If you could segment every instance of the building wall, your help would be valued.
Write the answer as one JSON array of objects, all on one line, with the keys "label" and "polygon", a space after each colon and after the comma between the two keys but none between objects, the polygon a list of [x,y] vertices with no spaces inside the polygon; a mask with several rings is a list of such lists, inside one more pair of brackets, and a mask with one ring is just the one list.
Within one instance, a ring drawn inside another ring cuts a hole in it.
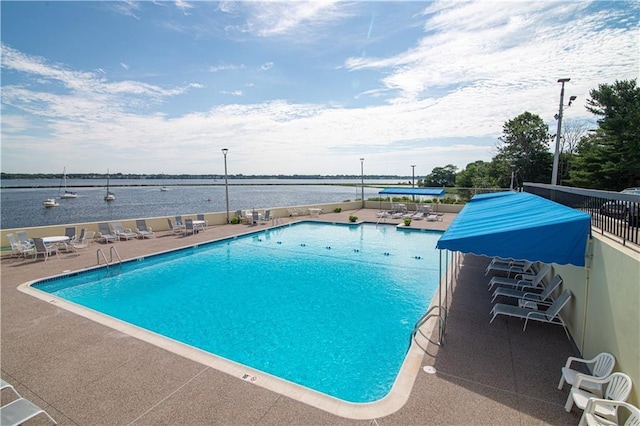
[{"label": "building wall", "polygon": [[595,233],[587,246],[587,268],[578,268],[568,265],[554,265],[554,272],[563,275],[563,288],[569,288],[573,294],[572,302],[563,312],[563,318],[567,321],[570,332],[583,357],[592,358],[600,352],[611,352],[616,358],[616,365],[613,371],[620,371],[630,376],[634,383],[629,401],[636,406],[640,406],[640,253],[632,250],[615,241]]}]

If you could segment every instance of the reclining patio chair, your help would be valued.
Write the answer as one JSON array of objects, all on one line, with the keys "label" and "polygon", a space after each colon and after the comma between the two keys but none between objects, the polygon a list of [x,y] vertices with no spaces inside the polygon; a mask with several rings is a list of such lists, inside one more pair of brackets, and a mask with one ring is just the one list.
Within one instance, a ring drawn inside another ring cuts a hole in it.
[{"label": "reclining patio chair", "polygon": [[33,259],[35,260],[38,256],[38,255],[42,254],[44,258],[44,261],[46,261],[50,255],[58,252],[58,247],[54,244],[46,245],[42,238],[34,238],[33,241],[35,246],[33,251],[34,255]]},{"label": "reclining patio chair", "polygon": [[126,240],[132,239],[137,237],[137,234],[129,229],[125,229],[121,223],[119,222],[111,222],[110,225],[114,233],[118,239],[119,240],[125,239]]},{"label": "reclining patio chair", "polygon": [[531,268],[533,264],[529,260],[519,261],[512,260],[512,261],[496,258],[495,257],[486,269],[485,274],[486,275],[490,272],[506,272],[509,276],[512,274],[521,274],[530,273]]},{"label": "reclining patio chair", "polygon": [[0,424],[3,426],[16,426],[22,424],[27,421],[40,414],[45,414],[54,424],[58,424],[47,412],[25,398],[19,398],[1,407],[0,408]]},{"label": "reclining patio chair", "polygon": [[140,238],[151,238],[155,236],[151,228],[147,226],[146,221],[145,219],[139,219],[137,220],[136,221],[136,228],[137,236]]},{"label": "reclining patio chair", "polygon": [[[611,374],[615,365],[615,357],[611,354],[604,352],[591,359],[583,359],[575,357],[569,357],[566,362],[565,366],[561,370],[561,377],[557,388],[561,390],[565,382],[572,386],[575,384],[577,375],[584,373],[570,367],[575,362],[590,367],[591,372],[591,376],[598,378],[606,377]],[[593,393],[598,397],[602,397],[602,384],[588,381],[585,377],[581,384],[581,388],[588,390]]]},{"label": "reclining patio chair", "polygon": [[608,406],[611,407],[622,407],[628,411],[629,413],[623,426],[636,426],[640,425],[640,409],[639,409],[633,405],[623,401],[614,401],[606,399],[590,398],[588,401],[578,426],[618,426],[618,423],[608,420],[598,415],[598,411]]},{"label": "reclining patio chair", "polygon": [[75,240],[72,244],[74,251],[78,249],[84,249],[89,247],[94,238],[95,232],[93,231],[87,231],[83,228],[81,231],[81,234],[79,238]]},{"label": "reclining patio chair", "polygon": [[19,258],[33,253],[33,247],[28,245],[28,247],[16,240],[12,233],[9,233],[6,235],[12,250],[12,256],[16,256]]},{"label": "reclining patio chair", "polygon": [[492,303],[499,296],[529,300],[538,303],[551,304],[551,294],[559,287],[562,282],[562,278],[560,275],[556,275],[549,285],[546,286],[542,292],[535,292],[531,290],[537,290],[538,288],[532,288],[526,287],[522,290],[510,288],[502,287],[497,287],[493,294]]},{"label": "reclining patio chair", "polygon": [[110,228],[108,223],[100,223],[98,224],[99,230],[99,238],[102,239],[104,243],[113,242],[117,240],[117,236],[113,234]]},{"label": "reclining patio chair", "polygon": [[534,274],[533,273],[525,274],[517,274],[514,278],[496,276],[491,279],[488,285],[488,289],[491,290],[494,285],[514,287],[517,289],[531,289],[542,288],[542,281],[549,271],[551,267],[549,264],[543,264],[538,272]]},{"label": "reclining patio chair", "polygon": [[606,403],[610,401],[626,401],[631,391],[632,385],[632,379],[627,375],[620,372],[616,372],[604,378],[594,378],[591,376],[578,374],[576,378],[576,383],[572,386],[565,405],[565,411],[570,412],[574,404],[581,410],[585,410],[590,398],[594,398],[597,396],[586,390],[580,388],[583,380],[598,382],[602,384],[606,384],[606,390],[602,399],[608,400],[594,408],[594,413],[618,425],[618,405]]},{"label": "reclining patio chair", "polygon": [[523,307],[498,303],[496,303],[491,311],[492,316],[490,323],[499,315],[503,315],[513,317],[525,319],[523,330],[525,330],[529,320],[534,320],[546,323],[562,325],[568,338],[570,338],[566,325],[560,316],[560,312],[570,299],[571,295],[570,290],[564,290],[560,295],[547,310],[530,309]]}]

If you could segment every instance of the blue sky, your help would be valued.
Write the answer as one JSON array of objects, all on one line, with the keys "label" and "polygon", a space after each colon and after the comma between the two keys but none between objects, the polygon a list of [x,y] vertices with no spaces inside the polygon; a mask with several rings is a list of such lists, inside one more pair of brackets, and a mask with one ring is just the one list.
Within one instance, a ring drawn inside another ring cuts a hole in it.
[{"label": "blue sky", "polygon": [[229,174],[360,174],[360,158],[364,158],[364,174],[410,175],[414,164],[416,176],[428,175],[434,167],[454,164],[461,169],[475,160],[491,160],[505,122],[526,111],[540,115],[555,133],[560,91],[559,78],[570,77],[565,96],[575,95],[578,99],[564,113],[565,122],[596,122],[584,107],[590,91],[600,84],[639,77],[639,3],[622,1],[437,1],[187,2],[100,2],[1,2],[2,127],[1,170],[5,172],[83,173],[90,172],[223,174],[222,148],[228,148]]}]

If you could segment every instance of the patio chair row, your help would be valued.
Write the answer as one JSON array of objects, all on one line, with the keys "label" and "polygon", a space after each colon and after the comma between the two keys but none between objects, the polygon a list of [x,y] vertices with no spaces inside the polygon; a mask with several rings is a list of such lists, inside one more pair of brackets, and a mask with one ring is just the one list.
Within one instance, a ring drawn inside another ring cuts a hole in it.
[{"label": "patio chair row", "polygon": [[76,236],[76,227],[65,227],[65,236],[55,237],[40,237],[28,238],[26,231],[17,231],[18,240],[12,233],[6,235],[11,245],[12,251],[12,256],[19,257],[26,257],[30,255],[35,259],[41,254],[45,262],[51,254],[56,254],[61,250],[67,252],[74,252],[78,249],[87,248],[93,238],[95,233],[92,231],[87,231],[83,228],[79,236]]}]

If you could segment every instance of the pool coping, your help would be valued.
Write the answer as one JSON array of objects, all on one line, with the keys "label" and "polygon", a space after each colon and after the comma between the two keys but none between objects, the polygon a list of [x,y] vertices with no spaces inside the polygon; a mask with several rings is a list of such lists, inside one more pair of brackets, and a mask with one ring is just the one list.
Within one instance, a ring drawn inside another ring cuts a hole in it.
[{"label": "pool coping", "polygon": [[[429,340],[434,329],[432,325],[423,324],[419,329],[421,333],[414,333],[409,348],[391,389],[387,395],[379,400],[367,403],[355,403],[342,400],[205,351],[74,303],[34,288],[33,284],[56,279],[77,273],[81,273],[108,268],[109,264],[72,271],[68,271],[48,277],[29,281],[19,285],[17,290],[100,324],[214,369],[266,389],[338,416],[356,420],[367,420],[387,416],[401,409],[408,400],[428,345],[434,343]],[[171,250],[166,250],[125,260],[123,264],[168,253],[176,252],[226,240],[231,240],[265,230],[256,230],[232,236],[220,238]],[[436,306],[443,285],[447,286],[447,278],[455,262],[449,261],[428,307],[427,312]],[[355,224],[336,224],[350,226]]]}]

